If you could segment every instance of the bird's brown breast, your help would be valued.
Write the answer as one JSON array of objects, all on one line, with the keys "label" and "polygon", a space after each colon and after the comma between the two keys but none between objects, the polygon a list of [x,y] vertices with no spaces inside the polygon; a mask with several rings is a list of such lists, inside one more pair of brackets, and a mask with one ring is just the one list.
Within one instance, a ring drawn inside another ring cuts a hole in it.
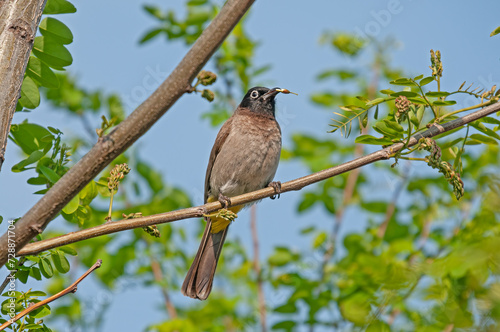
[{"label": "bird's brown breast", "polygon": [[240,109],[232,116],[228,134],[215,158],[209,180],[210,190],[209,194],[216,197],[221,193],[226,196],[230,197],[263,188],[271,182],[277,170],[281,149],[281,130],[276,120],[272,117],[257,115],[245,109]]}]

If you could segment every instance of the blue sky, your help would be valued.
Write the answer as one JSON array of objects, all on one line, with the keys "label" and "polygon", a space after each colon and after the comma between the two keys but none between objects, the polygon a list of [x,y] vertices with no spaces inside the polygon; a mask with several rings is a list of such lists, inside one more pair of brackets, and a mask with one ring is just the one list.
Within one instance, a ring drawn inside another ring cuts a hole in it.
[{"label": "blue sky", "polygon": [[[457,1],[403,0],[373,1],[367,0],[345,1],[297,1],[256,1],[252,8],[248,25],[251,36],[261,42],[254,62],[258,65],[272,64],[272,68],[262,80],[270,86],[284,87],[300,94],[277,97],[285,146],[289,145],[291,133],[302,132],[331,137],[327,132],[332,113],[313,106],[309,101],[310,93],[331,86],[317,83],[315,76],[326,68],[357,65],[318,42],[321,34],[326,31],[356,32],[382,38],[390,36],[399,41],[399,49],[391,53],[393,64],[415,74],[428,74],[430,48],[442,50],[444,66],[443,90],[457,88],[464,80],[486,87],[500,83],[500,36],[490,38],[488,34],[500,24],[498,17],[500,3],[496,1]],[[83,86],[89,89],[100,88],[117,93],[126,100],[127,112],[131,112],[168,74],[185,54],[186,49],[182,43],[167,43],[161,38],[140,47],[137,40],[155,23],[141,10],[142,1],[73,1],[79,12],[57,17],[71,28],[75,37],[70,49],[75,61],[69,71],[77,76]],[[134,145],[149,162],[162,171],[166,180],[187,190],[194,198],[194,204],[201,204],[206,162],[218,128],[212,128],[199,116],[210,107],[206,101],[195,95],[186,95],[144,136]],[[274,201],[266,200],[258,205],[259,233],[262,247],[261,258],[265,258],[276,244],[299,246],[304,243],[295,242],[297,231],[312,220],[329,229],[332,221],[319,207],[302,216],[296,216],[295,209],[301,193],[291,192]],[[139,330],[165,316],[158,308],[162,300],[159,293],[133,287],[122,294],[113,293],[105,330]],[[19,217],[40,198],[30,193],[34,190],[25,183],[30,174],[7,172],[21,153],[10,142],[0,181],[4,195],[0,202],[0,214],[7,218]],[[29,115],[30,122],[56,126],[69,137],[73,128],[72,119],[43,106]],[[307,170],[298,164],[281,163],[275,179],[283,182],[307,174]],[[243,212],[232,228],[230,236],[239,237],[250,247],[248,212]],[[362,228],[358,215],[349,210],[342,234]],[[182,11],[184,1],[151,1],[146,3]],[[27,115],[17,113],[13,123],[21,122]],[[141,306],[130,307],[139,297]],[[381,186],[388,186],[387,181],[381,179]],[[182,221],[185,226],[192,221]],[[79,293],[86,288],[82,284]]]}]

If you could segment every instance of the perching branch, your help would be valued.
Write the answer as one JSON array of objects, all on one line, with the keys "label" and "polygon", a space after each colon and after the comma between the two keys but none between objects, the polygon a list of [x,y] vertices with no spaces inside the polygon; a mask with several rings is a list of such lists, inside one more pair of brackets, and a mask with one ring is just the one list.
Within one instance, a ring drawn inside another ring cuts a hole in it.
[{"label": "perching branch", "polygon": [[[21,250],[17,252],[17,256],[32,255],[50,249],[92,238],[125,230],[165,223],[191,218],[201,217],[205,214],[213,212],[222,208],[221,202],[211,202],[203,205],[140,218],[121,220],[70,233],[57,237],[28,244]],[[395,153],[401,150],[406,143],[399,142],[383,149],[345,163],[297,179],[282,183],[281,188],[281,193],[300,190],[307,186],[380,160],[388,159]],[[414,146],[422,138],[430,138],[462,126],[496,112],[500,110],[500,102],[459,118],[443,124],[434,124],[427,130],[411,137],[408,147]],[[275,195],[275,190],[270,187],[231,198],[231,206],[241,205],[257,201]]]},{"label": "perching branch", "polygon": [[45,4],[46,0],[20,0],[18,1],[1,1],[0,6],[0,90],[0,171],[3,164],[8,137],[12,120],[20,94],[23,79],[35,36]]},{"label": "perching branch", "polygon": [[[22,249],[33,237],[42,232],[51,220],[60,212],[62,208],[106,167],[110,163],[145,133],[182,95],[190,90],[191,83],[197,74],[210,58],[255,0],[229,0],[224,5],[219,13],[201,35],[178,65],[158,89],[108,135],[101,137],[88,153],[75,165],[15,224],[16,242],[16,251]],[[8,237],[5,233],[0,239],[0,266],[4,265],[7,260]]]},{"label": "perching branch", "polygon": [[102,260],[98,259],[96,263],[91,267],[81,276],[72,284],[68,287],[60,292],[46,299],[32,305],[22,311],[14,317],[6,322],[0,326],[0,332],[6,328],[15,322],[31,312],[49,303],[54,301],[63,296],[69,293],[76,293],[78,284],[91,273],[102,265]]}]

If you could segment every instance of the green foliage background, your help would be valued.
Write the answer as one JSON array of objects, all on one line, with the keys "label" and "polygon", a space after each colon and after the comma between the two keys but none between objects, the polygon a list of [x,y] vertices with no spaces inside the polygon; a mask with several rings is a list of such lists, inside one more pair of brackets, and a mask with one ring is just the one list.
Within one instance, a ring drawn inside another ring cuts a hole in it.
[{"label": "green foliage background", "polygon": [[[278,246],[260,262],[261,270],[256,273],[252,254],[238,240],[228,241],[215,278],[225,287],[217,287],[205,303],[178,300],[179,287],[192,259],[185,243],[196,243],[183,227],[160,225],[161,238],[154,238],[139,228],[117,236],[104,236],[21,259],[15,267],[17,280],[24,284],[44,280],[43,289],[15,293],[18,311],[66,287],[79,273],[100,258],[106,263],[92,275],[98,288],[119,293],[130,283],[161,291],[166,304],[164,320],[147,322],[147,331],[232,331],[260,329],[262,316],[258,308],[258,283],[264,284],[264,293],[281,293],[280,301],[266,304],[269,330],[282,330],[422,331],[465,330],[496,331],[500,320],[500,229],[499,222],[500,204],[498,132],[500,122],[497,114],[435,139],[441,150],[440,160],[430,160],[427,152],[416,149],[393,155],[391,163],[381,163],[330,179],[302,190],[296,213],[307,215],[318,205],[331,217],[332,223],[323,228],[305,224],[299,236],[310,244],[295,251],[291,246]],[[296,132],[282,154],[282,162],[299,162],[312,173],[333,166],[380,147],[399,141],[437,121],[446,122],[471,109],[454,108],[456,95],[477,97],[476,108],[496,102],[499,94],[495,87],[480,91],[464,86],[452,91],[441,91],[439,64],[428,62],[432,69],[415,78],[392,65],[390,55],[396,44],[390,40],[361,40],[352,33],[330,31],[322,34],[320,40],[328,51],[342,54],[353,66],[340,64],[317,73],[317,82],[346,85],[344,90],[327,88],[310,95],[311,105],[332,111],[332,134],[327,136]],[[73,43],[73,35],[58,14],[74,13],[77,8],[65,0],[48,0],[26,73],[17,112],[28,112],[36,108],[43,99],[72,119],[82,122],[86,132],[74,133],[68,140],[59,129],[25,121],[12,125],[10,148],[17,146],[22,156],[12,168],[11,172],[30,172],[28,183],[36,194],[43,195],[98,138],[94,131],[98,126],[104,134],[126,117],[128,110],[119,96],[99,89],[85,90],[71,71],[72,56],[65,45]],[[126,163],[133,169],[125,178],[116,193],[112,219],[138,212],[147,215],[193,206],[192,200],[184,189],[165,182],[160,169],[156,169],[132,148],[119,157],[99,178],[92,182],[61,211],[64,224],[43,233],[38,239],[44,239],[75,230],[102,224],[107,216],[110,191],[106,185],[112,165]],[[202,115],[209,125],[219,126],[230,114],[249,87],[259,84],[273,63],[257,63],[255,56],[260,41],[248,33],[245,18],[235,29],[210,62],[219,80],[210,88],[216,98]],[[187,1],[183,14],[152,6],[143,6],[153,23],[153,28],[144,32],[141,43],[161,39],[168,43],[179,41],[191,46],[219,9],[219,2]],[[15,331],[33,330],[48,331],[61,324],[99,331],[106,317],[108,303],[85,303],[81,294],[86,287],[83,283],[78,292],[34,312],[12,326]],[[341,238],[339,233],[349,209],[355,209],[366,218],[366,227]],[[382,199],[377,185],[380,178],[392,179],[394,190],[392,198]],[[448,180],[435,169],[409,174],[409,162],[425,167],[435,161],[440,172],[448,175]],[[399,116],[395,101],[407,99],[412,105]],[[465,193],[461,196],[457,173],[465,185]],[[1,311],[5,316],[8,297],[5,293]],[[94,315],[90,320],[86,308],[92,307]],[[355,141],[340,136],[356,136]],[[204,226],[199,222],[198,236]]]}]

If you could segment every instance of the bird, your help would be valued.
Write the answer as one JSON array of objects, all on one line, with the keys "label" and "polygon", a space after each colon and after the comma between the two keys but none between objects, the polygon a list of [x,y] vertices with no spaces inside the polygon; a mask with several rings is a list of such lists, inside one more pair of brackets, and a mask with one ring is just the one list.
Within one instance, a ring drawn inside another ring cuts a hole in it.
[{"label": "bird", "polygon": [[[275,108],[275,98],[278,93],[293,93],[288,90],[279,88],[253,87],[246,94],[232,115],[223,125],[217,135],[210,155],[205,178],[204,203],[219,201],[223,207],[237,214],[244,206],[242,205],[228,207],[231,203],[229,198],[270,186],[275,189],[275,193],[279,196],[281,188],[281,183],[273,180],[278,167],[282,147],[281,129],[276,119]],[[198,251],[183,283],[181,290],[184,295],[195,299],[206,300],[210,294],[217,265],[230,223],[229,220],[219,217],[215,213],[205,217],[206,225]]]}]

